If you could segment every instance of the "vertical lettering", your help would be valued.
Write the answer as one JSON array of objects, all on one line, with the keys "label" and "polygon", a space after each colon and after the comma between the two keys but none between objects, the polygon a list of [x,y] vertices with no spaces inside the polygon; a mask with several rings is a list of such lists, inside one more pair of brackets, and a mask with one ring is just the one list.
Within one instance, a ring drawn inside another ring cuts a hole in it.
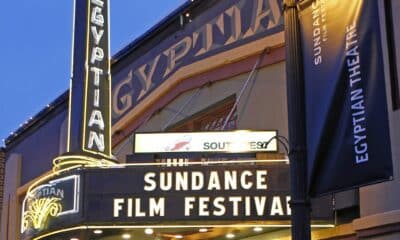
[{"label": "vertical lettering", "polygon": [[95,40],[95,44],[97,45],[99,44],[102,37],[104,33],[104,31],[102,28],[99,32],[97,29],[97,27],[93,26],[92,25],[91,30],[92,34]]},{"label": "vertical lettering", "polygon": [[94,98],[93,103],[94,107],[99,107],[100,105],[100,91],[99,89],[95,89],[94,92]]},{"label": "vertical lettering", "polygon": [[104,17],[101,12],[102,12],[102,8],[97,6],[92,9],[91,18],[91,23],[95,24],[101,27],[103,27],[104,23]]},{"label": "vertical lettering", "polygon": [[104,151],[105,147],[104,142],[104,136],[103,134],[92,131],[90,131],[89,134],[88,149],[93,149],[95,143],[97,148],[100,151]]},{"label": "vertical lettering", "polygon": [[91,67],[90,70],[90,71],[94,73],[94,84],[95,86],[99,86],[100,81],[100,77],[103,73],[103,70],[99,68],[95,67]]},{"label": "vertical lettering", "polygon": [[90,127],[94,127],[92,126],[97,125],[100,130],[104,130],[104,123],[101,111],[97,110],[93,110],[90,118],[88,126]]},{"label": "vertical lettering", "polygon": [[94,61],[102,61],[104,58],[104,52],[102,48],[98,47],[94,47],[92,51],[91,60],[90,58],[90,63],[93,64],[96,62]]}]

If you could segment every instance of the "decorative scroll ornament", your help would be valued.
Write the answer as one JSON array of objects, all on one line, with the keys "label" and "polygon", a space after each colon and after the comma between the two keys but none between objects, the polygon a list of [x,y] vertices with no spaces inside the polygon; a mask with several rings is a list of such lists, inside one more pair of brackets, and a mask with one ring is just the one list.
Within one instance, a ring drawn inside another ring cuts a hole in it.
[{"label": "decorative scroll ornament", "polygon": [[29,205],[29,209],[24,213],[23,218],[23,227],[22,231],[24,232],[25,230],[30,229],[40,230],[44,228],[46,223],[50,216],[55,217],[62,211],[61,198],[51,197],[50,198],[46,198],[34,199]]},{"label": "decorative scroll ornament", "polygon": [[106,159],[99,159],[87,156],[77,155],[65,155],[67,156],[62,156],[56,157],[53,161],[53,172],[57,172],[63,169],[70,169],[82,167],[97,167],[101,168],[108,167],[116,165],[116,162]]},{"label": "decorative scroll ornament", "polygon": [[52,225],[54,220],[68,214],[74,214],[79,212],[79,199],[80,175],[70,175],[59,178],[52,178],[55,176],[51,174],[35,182],[29,188],[25,197],[22,203],[21,226],[21,233],[27,236],[46,230]]}]

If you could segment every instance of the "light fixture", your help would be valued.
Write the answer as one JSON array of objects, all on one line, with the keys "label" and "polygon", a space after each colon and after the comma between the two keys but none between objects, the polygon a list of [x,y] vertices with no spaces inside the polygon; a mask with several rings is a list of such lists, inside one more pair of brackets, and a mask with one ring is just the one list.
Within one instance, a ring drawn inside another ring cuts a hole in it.
[{"label": "light fixture", "polygon": [[122,238],[125,239],[130,239],[131,238],[131,234],[128,234],[126,233],[122,235]]},{"label": "light fixture", "polygon": [[103,233],[104,232],[100,229],[95,229],[93,232],[93,233],[98,235]]},{"label": "light fixture", "polygon": [[235,235],[232,233],[228,233],[227,235],[226,233],[226,238],[231,239],[235,238]]},{"label": "light fixture", "polygon": [[175,238],[178,239],[182,239],[184,237],[181,235],[175,235]]},{"label": "light fixture", "polygon": [[70,240],[79,240],[79,238],[70,238]]},{"label": "light fixture", "polygon": [[155,231],[151,228],[146,228],[144,231],[146,235],[152,235],[154,232]]},{"label": "light fixture", "polygon": [[254,227],[253,230],[255,232],[260,232],[264,229],[261,227]]},{"label": "light fixture", "polygon": [[199,232],[203,233],[208,232],[208,229],[206,228],[201,228],[200,227]]}]

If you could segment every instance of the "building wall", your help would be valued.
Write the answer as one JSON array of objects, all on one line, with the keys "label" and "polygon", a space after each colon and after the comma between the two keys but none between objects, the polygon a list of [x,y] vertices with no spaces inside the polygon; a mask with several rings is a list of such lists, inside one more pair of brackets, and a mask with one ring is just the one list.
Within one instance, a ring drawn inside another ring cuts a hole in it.
[{"label": "building wall", "polygon": [[15,240],[19,239],[20,221],[20,216],[21,212],[20,208],[22,201],[22,195],[26,189],[26,184],[43,174],[51,170],[53,158],[61,154],[60,149],[65,149],[60,146],[60,133],[64,131],[63,123],[67,116],[65,108],[61,108],[50,114],[40,121],[35,128],[27,132],[24,137],[18,139],[10,146],[8,146],[5,162],[4,191],[1,215],[1,220],[0,239]]},{"label": "building wall", "polygon": [[[237,113],[238,114],[237,121],[238,129],[267,130],[278,130],[281,135],[287,137],[286,101],[285,93],[286,89],[286,83],[284,77],[284,62],[280,62],[263,68],[256,71],[253,77],[246,86],[244,85],[251,72],[248,72],[220,81],[214,83],[199,89],[195,89],[184,93],[177,98],[154,115],[145,123],[138,128],[136,132],[146,132],[163,131],[168,127],[189,117],[233,95],[237,99],[242,89],[245,89],[239,102]],[[180,107],[187,105],[183,110]],[[175,116],[174,121],[169,121]],[[180,110],[180,114],[176,115]]]},{"label": "building wall", "polygon": [[22,156],[19,154],[9,154],[8,157],[6,166],[5,171],[5,176],[6,184],[4,188],[4,196],[3,209],[1,219],[0,239],[9,240],[19,240],[20,218],[20,205],[21,203],[18,194],[18,189],[21,183],[20,181],[21,177],[21,168]]},{"label": "building wall", "polygon": [[[5,153],[4,149],[0,148],[0,217],[2,214],[2,210],[4,198],[4,194],[5,170]],[[1,216],[0,218],[0,224],[1,222]]]},{"label": "building wall", "polygon": [[[60,108],[57,112],[47,116],[45,120],[34,129],[27,133],[13,145],[9,146],[7,150],[7,154],[20,154],[23,160],[21,168],[21,185],[25,184],[44,173],[52,169],[52,161],[56,156],[60,155],[60,135],[63,130],[63,123],[67,117],[67,110]],[[7,159],[5,164],[9,164],[10,161]]]}]

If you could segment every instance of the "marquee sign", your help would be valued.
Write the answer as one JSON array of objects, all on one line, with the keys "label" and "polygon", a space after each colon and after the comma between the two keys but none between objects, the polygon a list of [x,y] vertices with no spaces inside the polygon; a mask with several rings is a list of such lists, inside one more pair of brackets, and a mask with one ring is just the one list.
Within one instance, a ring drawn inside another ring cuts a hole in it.
[{"label": "marquee sign", "polygon": [[275,138],[277,135],[277,131],[250,131],[238,130],[240,131],[202,132],[188,132],[156,133],[136,133],[135,138],[134,153],[155,153],[178,152],[260,152],[277,152],[277,142]]},{"label": "marquee sign", "polygon": [[25,234],[29,234],[30,232],[41,231],[47,228],[51,220],[57,218],[79,212],[79,200],[80,178],[78,174],[51,180],[44,184],[38,186],[28,192],[23,201],[22,206],[22,214],[21,233]]},{"label": "marquee sign", "polygon": [[214,220],[288,220],[291,213],[289,205],[289,183],[288,164],[278,165],[248,165],[172,167],[139,167],[119,169],[95,169],[88,171],[85,178],[86,183],[85,192],[87,222],[140,223],[153,222],[199,220],[203,221]]},{"label": "marquee sign", "polygon": [[74,44],[73,55],[72,78],[70,92],[69,117],[68,152],[81,153],[85,155],[99,155],[99,157],[111,158],[111,84],[110,64],[109,41],[109,4],[108,0],[76,0],[75,5]]},{"label": "marquee sign", "polygon": [[[188,167],[170,167],[160,164],[136,165],[124,164],[101,168],[87,168],[69,171],[71,175],[47,181],[29,191],[22,204],[22,224],[21,229],[22,239],[31,239],[45,233],[73,227],[83,223],[88,226],[93,225],[142,225],[157,224],[182,225],[189,221],[193,224],[216,224],[209,221],[229,224],[233,222],[254,221],[280,221],[275,223],[289,222],[291,215],[289,185],[289,165],[285,163],[260,163],[255,160],[253,165],[245,164],[232,164],[210,163],[206,166],[200,162],[192,162]],[[327,199],[312,204],[319,210],[313,214],[313,220],[323,221],[332,220],[331,199]]]}]

